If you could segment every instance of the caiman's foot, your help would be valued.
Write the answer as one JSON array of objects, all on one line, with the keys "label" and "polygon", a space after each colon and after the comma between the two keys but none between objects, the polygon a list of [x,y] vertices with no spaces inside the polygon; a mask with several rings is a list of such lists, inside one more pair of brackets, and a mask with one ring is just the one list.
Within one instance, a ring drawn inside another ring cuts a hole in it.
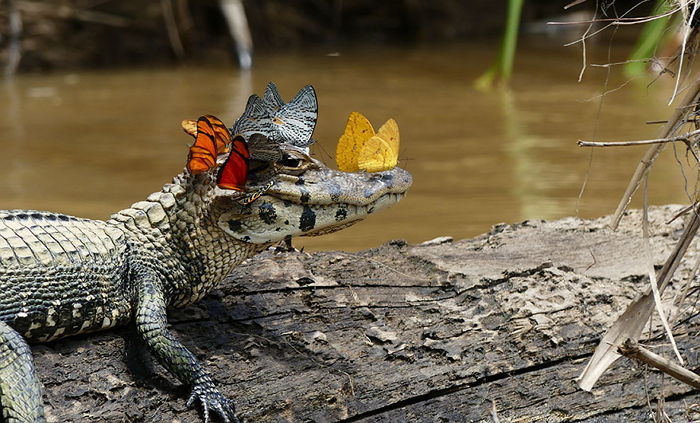
[{"label": "caiman's foot", "polygon": [[224,422],[229,423],[241,423],[235,414],[235,409],[233,401],[221,394],[217,389],[212,386],[202,385],[195,385],[187,402],[187,407],[191,407],[197,398],[201,402],[204,414],[204,422],[209,423],[209,410],[212,410],[219,414]]},{"label": "caiman's foot", "polygon": [[[278,253],[284,253],[295,252],[299,251],[292,244],[292,237],[290,236],[286,236],[274,249],[274,251]],[[302,250],[300,251],[303,251],[303,247]]]}]

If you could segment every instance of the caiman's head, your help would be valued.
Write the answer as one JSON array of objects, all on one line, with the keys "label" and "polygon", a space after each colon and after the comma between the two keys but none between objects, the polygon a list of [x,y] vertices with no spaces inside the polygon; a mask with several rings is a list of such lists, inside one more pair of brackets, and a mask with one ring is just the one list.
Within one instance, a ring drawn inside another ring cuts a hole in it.
[{"label": "caiman's head", "polygon": [[[373,173],[350,173],[333,170],[309,155],[309,145],[314,141],[311,137],[316,121],[316,98],[312,87],[306,86],[290,103],[283,103],[273,83],[269,84],[263,100],[254,95],[249,100],[245,112],[232,128],[231,134],[241,134],[246,141],[260,134],[272,141],[278,149],[275,154],[262,154],[258,158],[249,141],[251,157],[245,190],[247,197],[240,192],[211,185],[210,216],[225,233],[242,242],[261,245],[278,242],[289,236],[311,236],[333,232],[354,224],[375,212],[398,202],[412,184],[412,177],[408,172],[399,168]],[[256,193],[261,195],[251,201]]]},{"label": "caiman's head", "polygon": [[247,188],[252,193],[264,186],[270,167],[274,167],[273,185],[249,205],[241,205],[241,194],[217,187],[213,188],[214,199],[212,205],[219,227],[234,238],[247,243],[266,244],[277,242],[288,236],[311,236],[333,232],[354,224],[375,212],[398,202],[412,184],[411,174],[399,168],[377,173],[347,173],[330,169],[321,162],[311,157],[302,148],[281,143],[282,157],[275,163],[254,163]]}]

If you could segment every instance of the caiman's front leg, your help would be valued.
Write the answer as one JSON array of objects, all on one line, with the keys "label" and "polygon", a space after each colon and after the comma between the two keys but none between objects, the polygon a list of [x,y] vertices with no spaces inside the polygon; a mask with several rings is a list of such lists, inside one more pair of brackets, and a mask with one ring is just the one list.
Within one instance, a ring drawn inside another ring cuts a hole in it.
[{"label": "caiman's front leg", "polygon": [[21,335],[5,323],[0,321],[0,402],[2,409],[3,422],[12,423],[36,423],[45,422],[42,397],[42,386],[36,374],[32,358],[31,350]]},{"label": "caiman's front leg", "polygon": [[[156,279],[149,276],[139,276],[137,296],[137,305],[135,321],[138,332],[145,342],[149,350],[164,367],[178,378],[181,382],[192,386],[192,392],[187,402],[188,407],[192,405],[197,398],[202,402],[205,422],[209,422],[209,409],[213,410],[220,414],[225,422],[240,422],[235,415],[233,402],[218,391],[210,377],[192,353],[185,348],[167,329],[166,302],[161,286]],[[149,275],[144,271],[142,275]]]}]

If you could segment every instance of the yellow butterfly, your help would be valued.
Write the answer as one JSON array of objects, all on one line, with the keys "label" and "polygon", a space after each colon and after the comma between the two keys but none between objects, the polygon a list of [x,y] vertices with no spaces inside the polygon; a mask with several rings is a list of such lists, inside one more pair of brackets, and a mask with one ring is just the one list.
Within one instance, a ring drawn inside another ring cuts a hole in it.
[{"label": "yellow butterfly", "polygon": [[394,119],[390,119],[384,123],[376,134],[371,124],[362,114],[353,111],[349,117],[343,134],[339,139],[336,151],[336,160],[339,170],[347,172],[355,172],[362,170],[369,172],[377,172],[392,169],[397,165],[400,139],[398,126]]}]

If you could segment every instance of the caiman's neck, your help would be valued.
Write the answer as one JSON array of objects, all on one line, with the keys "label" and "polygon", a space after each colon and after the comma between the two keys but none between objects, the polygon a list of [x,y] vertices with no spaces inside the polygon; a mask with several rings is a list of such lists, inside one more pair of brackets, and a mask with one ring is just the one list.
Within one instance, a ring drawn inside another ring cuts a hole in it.
[{"label": "caiman's neck", "polygon": [[213,188],[213,182],[205,180],[201,174],[196,177],[181,174],[174,178],[172,183],[164,185],[161,191],[151,194],[146,200],[134,204],[130,207],[113,215],[109,222],[121,227],[134,236],[139,242],[139,247],[145,248],[150,255],[162,263],[164,269],[180,268],[183,275],[163,274],[164,279],[170,279],[175,297],[171,300],[171,305],[182,305],[198,300],[205,295],[238,264],[266,247],[241,242],[234,239],[218,227],[216,220],[209,212],[210,193]]}]

